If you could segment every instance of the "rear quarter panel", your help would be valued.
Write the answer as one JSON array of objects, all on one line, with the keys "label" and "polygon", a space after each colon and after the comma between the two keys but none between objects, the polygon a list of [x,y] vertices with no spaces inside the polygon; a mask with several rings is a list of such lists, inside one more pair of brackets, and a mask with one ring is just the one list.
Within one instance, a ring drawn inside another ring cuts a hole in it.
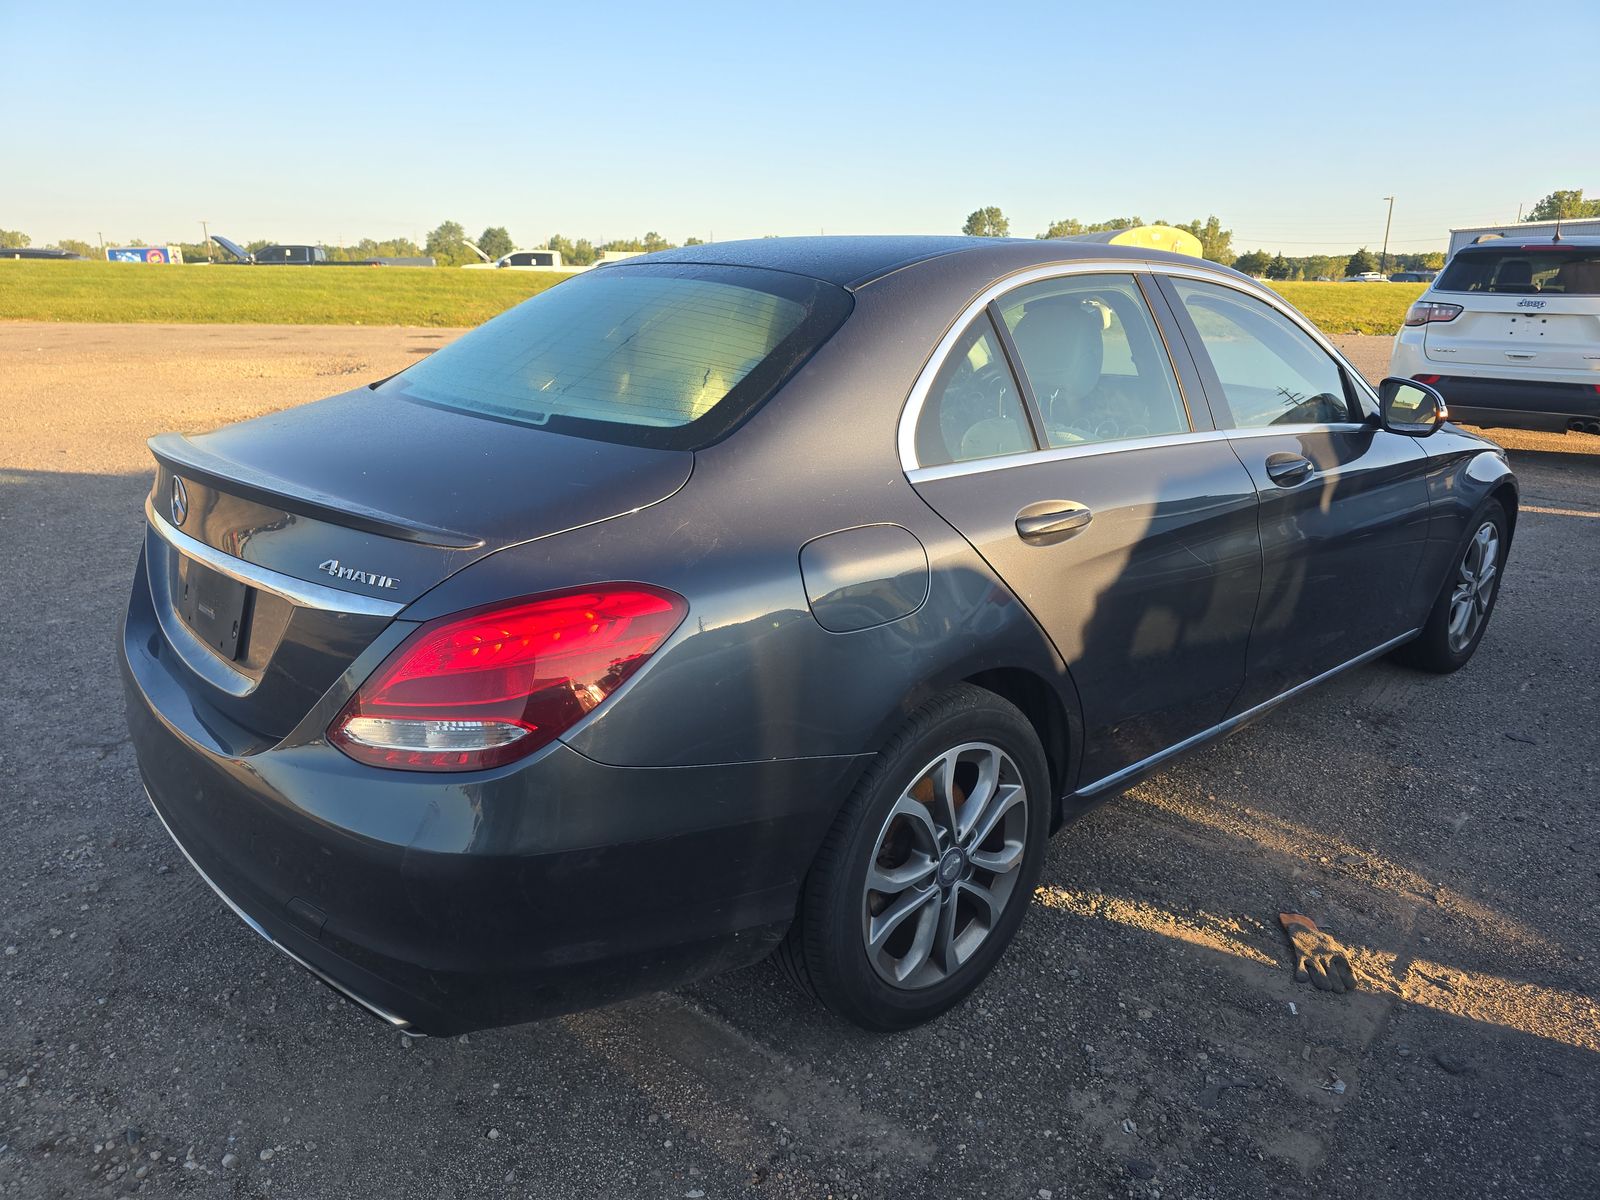
[{"label": "rear quarter panel", "polygon": [[[916,496],[895,453],[897,420],[911,384],[960,305],[977,287],[958,278],[944,287],[924,276],[888,279],[861,290],[851,319],[778,394],[731,436],[697,454],[691,479],[672,499],[634,514],[497,552],[447,580],[406,611],[407,619],[423,619],[494,600],[593,581],[637,580],[671,588],[690,600],[688,619],[642,671],[564,741],[607,765],[680,766],[765,759],[874,753],[926,696],[977,671],[1004,667],[1025,669],[1045,679],[1061,702],[1072,735],[1079,726],[1078,702],[1065,669],[1030,615],[965,540]],[[813,539],[840,530],[887,523],[907,529],[927,551],[930,594],[910,616],[854,632],[830,633],[812,616],[801,571],[801,548]]]}]

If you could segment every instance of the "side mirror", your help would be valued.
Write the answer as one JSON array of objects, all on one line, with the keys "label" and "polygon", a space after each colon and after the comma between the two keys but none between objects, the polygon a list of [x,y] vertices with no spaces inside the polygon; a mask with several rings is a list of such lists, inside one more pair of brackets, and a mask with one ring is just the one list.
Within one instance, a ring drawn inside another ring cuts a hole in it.
[{"label": "side mirror", "polygon": [[1391,432],[1418,437],[1430,436],[1448,417],[1448,410],[1442,394],[1432,386],[1401,377],[1390,377],[1383,380],[1379,389],[1381,408],[1380,418],[1383,428]]}]

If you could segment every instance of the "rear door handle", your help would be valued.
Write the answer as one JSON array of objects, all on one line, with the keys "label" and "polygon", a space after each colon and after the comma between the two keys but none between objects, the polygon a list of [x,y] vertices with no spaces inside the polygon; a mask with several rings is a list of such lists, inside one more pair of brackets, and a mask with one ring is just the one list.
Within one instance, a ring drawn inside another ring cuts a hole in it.
[{"label": "rear door handle", "polygon": [[1018,513],[1014,525],[1020,538],[1027,541],[1060,540],[1077,533],[1092,521],[1092,511],[1082,504],[1071,501],[1042,501],[1027,506]]},{"label": "rear door handle", "polygon": [[1282,452],[1270,455],[1266,461],[1266,470],[1268,475],[1275,483],[1286,487],[1295,485],[1307,479],[1314,472],[1314,464],[1303,456]]}]

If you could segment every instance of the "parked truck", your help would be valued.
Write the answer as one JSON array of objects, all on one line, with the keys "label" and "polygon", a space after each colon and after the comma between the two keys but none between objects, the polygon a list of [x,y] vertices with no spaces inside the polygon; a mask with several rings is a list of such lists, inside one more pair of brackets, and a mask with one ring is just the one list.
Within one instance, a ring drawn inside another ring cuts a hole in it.
[{"label": "parked truck", "polygon": [[405,257],[376,257],[359,260],[338,260],[330,259],[325,248],[319,245],[291,244],[273,244],[250,252],[222,235],[211,235],[211,240],[217,243],[236,263],[256,265],[361,266],[410,266],[431,267],[436,265],[435,259],[427,256]]}]

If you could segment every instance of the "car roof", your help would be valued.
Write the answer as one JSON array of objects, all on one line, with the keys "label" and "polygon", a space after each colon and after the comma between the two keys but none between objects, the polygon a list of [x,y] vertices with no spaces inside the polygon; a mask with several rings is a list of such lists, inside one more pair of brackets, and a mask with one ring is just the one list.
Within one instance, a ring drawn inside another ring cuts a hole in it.
[{"label": "car roof", "polygon": [[1600,247],[1600,236],[1590,235],[1563,235],[1558,241],[1549,236],[1532,236],[1526,237],[1508,236],[1471,244],[1458,250],[1457,254],[1476,254],[1520,250],[1560,248],[1589,249]]},{"label": "car roof", "polygon": [[1151,261],[1210,268],[1227,275],[1237,275],[1231,269],[1193,257],[1139,247],[1110,245],[1065,239],[1007,239],[961,236],[904,235],[896,236],[821,236],[753,239],[687,247],[636,257],[627,263],[695,263],[766,268],[807,276],[854,290],[912,264],[959,255],[975,270],[989,265],[997,276],[1036,265],[1070,261]]}]

